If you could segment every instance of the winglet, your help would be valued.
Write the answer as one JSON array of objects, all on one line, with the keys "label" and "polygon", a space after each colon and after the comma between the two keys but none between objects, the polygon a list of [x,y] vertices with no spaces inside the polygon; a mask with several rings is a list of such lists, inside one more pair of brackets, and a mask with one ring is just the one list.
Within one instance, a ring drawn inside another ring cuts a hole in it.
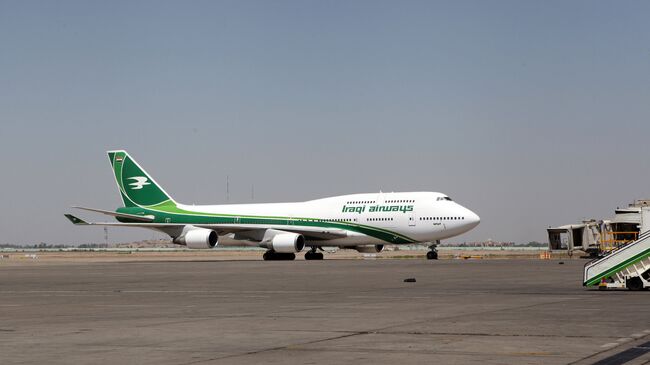
[{"label": "winglet", "polygon": [[75,225],[88,225],[89,223],[77,217],[70,214],[64,214],[65,217],[69,220]]}]

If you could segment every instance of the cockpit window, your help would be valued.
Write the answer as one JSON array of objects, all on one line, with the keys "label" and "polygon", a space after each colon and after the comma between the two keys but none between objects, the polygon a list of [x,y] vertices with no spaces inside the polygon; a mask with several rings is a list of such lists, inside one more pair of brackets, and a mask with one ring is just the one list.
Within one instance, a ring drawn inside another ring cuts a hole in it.
[{"label": "cockpit window", "polygon": [[438,196],[437,201],[453,201],[450,197],[444,196],[446,197],[439,197]]}]

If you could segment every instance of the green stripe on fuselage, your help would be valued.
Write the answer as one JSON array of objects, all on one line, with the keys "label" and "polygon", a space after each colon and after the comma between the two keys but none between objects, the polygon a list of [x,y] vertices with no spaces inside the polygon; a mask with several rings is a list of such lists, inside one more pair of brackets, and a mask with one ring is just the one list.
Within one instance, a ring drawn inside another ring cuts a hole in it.
[{"label": "green stripe on fuselage", "polygon": [[376,238],[389,243],[398,244],[405,244],[418,242],[411,238],[395,232],[381,228],[346,222],[330,222],[315,218],[295,217],[256,216],[227,214],[219,214],[190,211],[178,208],[173,202],[169,201],[154,206],[146,207],[137,207],[121,208],[117,211],[124,213],[142,215],[155,215],[154,223],[202,224],[222,224],[292,226],[317,227],[324,228],[336,228],[361,233],[371,237]]}]

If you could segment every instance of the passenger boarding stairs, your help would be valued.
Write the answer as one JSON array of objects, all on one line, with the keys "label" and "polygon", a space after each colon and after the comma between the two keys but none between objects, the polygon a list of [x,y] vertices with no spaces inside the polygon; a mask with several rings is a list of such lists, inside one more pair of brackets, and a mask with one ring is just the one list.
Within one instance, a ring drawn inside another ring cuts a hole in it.
[{"label": "passenger boarding stairs", "polygon": [[589,286],[599,285],[604,288],[627,288],[633,290],[640,290],[646,288],[650,288],[650,229],[639,235],[637,240],[620,248],[615,250],[603,257],[592,261],[586,264],[584,268],[584,277],[583,286]]}]

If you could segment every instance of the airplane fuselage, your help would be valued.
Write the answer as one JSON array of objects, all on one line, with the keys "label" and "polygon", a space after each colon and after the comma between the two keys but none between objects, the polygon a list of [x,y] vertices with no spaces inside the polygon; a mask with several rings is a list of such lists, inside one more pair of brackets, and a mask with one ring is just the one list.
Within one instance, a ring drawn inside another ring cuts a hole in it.
[{"label": "airplane fuselage", "polygon": [[375,193],[346,195],[294,203],[207,205],[190,205],[178,203],[124,150],[107,151],[123,206],[115,211],[81,207],[76,208],[111,216],[119,222],[87,222],[70,214],[65,215],[73,224],[83,226],[105,226],[145,228],[159,231],[169,235],[174,243],[193,249],[210,249],[220,245],[255,246],[268,249],[262,258],[266,260],[292,259],[307,246],[311,248],[305,255],[306,260],[321,260],[324,256],[316,250],[328,246],[337,246],[343,248],[353,248],[360,252],[380,252],[386,244],[432,243],[426,258],[437,259],[435,248],[437,241],[464,233],[478,225],[480,221],[478,215],[458,204],[442,193],[428,192]]},{"label": "airplane fuselage", "polygon": [[[346,231],[345,236],[332,239],[306,240],[306,246],[354,246],[364,244],[407,244],[440,240],[458,235],[470,230],[480,223],[480,218],[473,212],[450,199],[444,194],[432,192],[402,192],[394,193],[354,194],[293,203],[240,204],[218,205],[190,205],[178,204],[175,209],[157,208],[122,210],[125,212],[153,216],[156,223],[217,224],[239,226],[248,226],[252,229],[275,229],[282,230],[303,228]],[[226,237],[220,240],[220,245],[239,245],[243,243],[241,238]]]}]

